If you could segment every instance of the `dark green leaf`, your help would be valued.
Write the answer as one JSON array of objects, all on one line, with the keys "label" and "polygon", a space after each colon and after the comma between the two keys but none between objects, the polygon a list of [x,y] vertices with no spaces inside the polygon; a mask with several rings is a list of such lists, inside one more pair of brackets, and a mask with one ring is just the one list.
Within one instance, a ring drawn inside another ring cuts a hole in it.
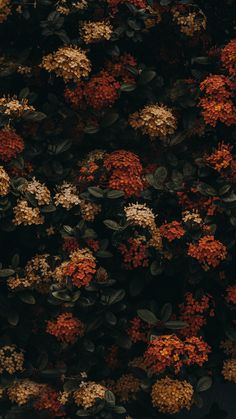
[{"label": "dark green leaf", "polygon": [[158,320],[154,313],[153,314],[150,310],[144,309],[138,309],[137,312],[138,316],[144,321],[150,324],[156,325],[155,324],[159,321]]}]

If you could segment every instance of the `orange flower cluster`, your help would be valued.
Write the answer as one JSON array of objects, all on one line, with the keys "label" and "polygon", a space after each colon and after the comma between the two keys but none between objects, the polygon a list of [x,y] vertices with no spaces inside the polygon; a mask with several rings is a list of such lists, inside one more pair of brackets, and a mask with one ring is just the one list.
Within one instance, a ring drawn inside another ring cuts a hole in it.
[{"label": "orange flower cluster", "polygon": [[94,252],[97,252],[99,250],[100,246],[100,244],[98,240],[90,239],[86,239],[86,244],[88,247],[89,248]]},{"label": "orange flower cluster", "polygon": [[201,338],[194,336],[187,338],[184,342],[184,348],[186,357],[185,362],[186,365],[193,365],[193,364],[201,366],[208,360],[208,354],[209,354],[211,350],[208,344],[200,337]]},{"label": "orange flower cluster", "polygon": [[216,126],[217,122],[221,122],[229,126],[236,124],[236,109],[231,99],[234,94],[233,92],[235,89],[235,84],[228,79],[227,77],[219,75],[211,75],[204,80],[200,85],[200,89],[205,93],[205,97],[201,98],[199,104],[202,109],[202,114],[206,124],[208,124],[214,127]]},{"label": "orange flower cluster", "polygon": [[142,178],[142,171],[143,169],[138,156],[130,151],[118,150],[113,152],[106,157],[104,161],[104,166],[110,173],[110,175],[108,183],[108,187],[115,190],[120,190],[124,191],[126,197],[134,196],[138,197],[143,189],[144,185]]},{"label": "orange flower cluster", "polygon": [[59,341],[69,343],[75,343],[78,338],[84,335],[85,328],[83,323],[77,318],[73,317],[72,313],[67,312],[62,314],[57,317],[56,321],[47,321],[47,327],[46,331],[50,334],[56,337]]},{"label": "orange flower cluster", "polygon": [[217,240],[212,235],[208,235],[199,239],[198,243],[190,243],[188,250],[188,255],[198,260],[198,261],[202,266],[204,270],[208,270],[211,267],[215,267],[219,265],[221,261],[225,260],[227,256],[227,248],[224,244]]},{"label": "orange flower cluster", "polygon": [[144,236],[138,236],[140,237],[133,238],[129,238],[127,242],[129,243],[127,244],[121,243],[118,247],[118,249],[121,253],[123,257],[124,265],[125,269],[130,270],[134,268],[141,267],[147,267],[149,264],[148,256],[147,251],[148,247],[146,243],[146,240]]},{"label": "orange flower cluster", "polygon": [[214,310],[212,297],[208,294],[203,295],[201,298],[197,299],[194,298],[192,293],[189,292],[185,294],[185,301],[180,306],[180,319],[189,325],[185,328],[181,329],[180,333],[184,336],[188,337],[195,336],[207,322],[207,316],[214,317]]},{"label": "orange flower cluster", "polygon": [[182,341],[175,335],[162,335],[154,338],[149,344],[147,349],[144,354],[144,361],[147,368],[149,370],[153,373],[159,373],[164,372],[167,367],[172,367],[176,374],[178,373],[183,365],[182,358],[184,354],[184,346]]},{"label": "orange flower cluster", "polygon": [[192,404],[192,400],[194,392],[192,385],[185,380],[183,381],[177,380],[166,377],[159,380],[153,385],[151,394],[153,406],[157,408],[161,412],[171,415],[175,414],[179,412],[183,409],[190,410]]},{"label": "orange flower cluster", "polygon": [[20,153],[24,150],[24,140],[17,134],[12,130],[4,128],[0,130],[0,159],[4,161],[9,161],[14,158]]},{"label": "orange flower cluster", "polygon": [[96,261],[92,253],[89,249],[85,248],[86,249],[78,249],[74,251],[74,252],[70,254],[70,260],[67,262],[63,262],[60,266],[56,268],[54,273],[56,278],[58,282],[64,283],[68,277],[77,288],[88,285],[92,280],[93,276],[96,272]]},{"label": "orange flower cluster", "polygon": [[86,103],[84,97],[84,82],[79,82],[74,89],[66,88],[64,92],[64,96],[67,103],[68,102],[74,110],[82,110],[86,109]]},{"label": "orange flower cluster", "polygon": [[228,287],[227,286],[226,293],[226,298],[225,296],[226,301],[230,304],[236,304],[236,284],[233,285]]},{"label": "orange flower cluster", "polygon": [[233,159],[233,156],[231,152],[232,148],[233,147],[227,144],[222,143],[218,146],[217,150],[207,157],[206,156],[206,160],[209,164],[211,166],[217,171],[219,172],[224,169],[225,169],[230,166]]},{"label": "orange flower cluster", "polygon": [[171,242],[176,239],[179,239],[185,235],[185,231],[181,225],[181,223],[177,221],[174,221],[170,223],[166,223],[160,226],[160,232],[161,236]]},{"label": "orange flower cluster", "polygon": [[179,373],[181,369],[184,365],[197,365],[202,366],[208,359],[208,355],[210,351],[210,347],[201,338],[195,337],[191,337],[183,341],[175,335],[162,335],[154,338],[149,344],[147,349],[144,354],[144,362],[147,368],[151,373],[158,374],[164,372],[169,367],[174,370],[175,373]]},{"label": "orange flower cluster", "polygon": [[59,395],[56,391],[49,387],[47,387],[40,395],[36,402],[34,404],[34,408],[39,411],[46,411],[51,414],[53,418],[58,417],[64,417],[65,415],[66,414],[62,411],[63,407],[59,401]]},{"label": "orange flower cluster", "polygon": [[232,97],[233,95],[233,91],[235,87],[235,84],[227,77],[223,75],[210,75],[200,83],[200,90],[205,93],[204,94],[212,96],[214,96],[214,99],[220,102],[228,99]]},{"label": "orange flower cluster", "polygon": [[130,322],[130,326],[127,332],[131,341],[135,343],[140,341],[147,342],[146,331],[145,323],[139,318],[138,317],[134,317]]},{"label": "orange flower cluster", "polygon": [[227,70],[231,76],[236,76],[236,39],[233,39],[222,49],[221,54],[221,61],[223,65]]},{"label": "orange flower cluster", "polygon": [[98,164],[92,161],[87,161],[89,162],[85,162],[80,169],[79,177],[78,178],[78,182],[80,185],[80,186],[84,184],[86,185],[93,182],[95,179],[95,175],[96,175],[99,168]]}]

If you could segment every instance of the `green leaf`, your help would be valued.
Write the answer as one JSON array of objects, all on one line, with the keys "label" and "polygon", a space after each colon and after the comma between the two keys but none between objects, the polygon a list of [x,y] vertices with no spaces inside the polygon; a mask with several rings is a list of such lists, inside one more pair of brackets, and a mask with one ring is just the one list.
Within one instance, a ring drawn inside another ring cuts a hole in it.
[{"label": "green leaf", "polygon": [[91,195],[97,198],[103,198],[104,194],[104,192],[101,188],[97,187],[88,187],[88,190]]},{"label": "green leaf", "polygon": [[188,324],[187,323],[182,321],[175,320],[171,321],[173,320],[165,322],[165,327],[166,327],[170,329],[177,330],[182,329],[188,326]]},{"label": "green leaf", "polygon": [[60,290],[58,291],[53,291],[52,293],[53,297],[59,300],[64,301],[71,301],[71,298],[65,290]]},{"label": "green leaf", "polygon": [[236,194],[232,192],[233,193],[231,193],[227,196],[221,199],[225,202],[235,202],[236,200]]},{"label": "green leaf", "polygon": [[18,324],[19,320],[19,315],[15,310],[11,310],[8,314],[7,319],[8,319],[8,323],[13,326],[16,326]]},{"label": "green leaf", "polygon": [[36,301],[33,295],[30,293],[26,291],[19,293],[19,297],[21,301],[27,304],[28,304],[32,305],[36,303]]},{"label": "green leaf", "polygon": [[121,230],[122,230],[122,227],[116,222],[112,220],[106,219],[108,220],[104,220],[103,222],[108,228],[116,231]]},{"label": "green leaf", "polygon": [[156,76],[156,72],[151,70],[143,70],[138,80],[139,85],[140,84],[144,84],[143,85],[148,83],[153,80]]},{"label": "green leaf", "polygon": [[4,277],[8,277],[14,275],[15,271],[16,270],[10,269],[6,269],[8,268],[0,270],[0,278]]},{"label": "green leaf", "polygon": [[106,250],[98,250],[96,253],[96,257],[105,258],[109,258],[113,257],[113,254],[110,252]]},{"label": "green leaf", "polygon": [[196,391],[198,392],[202,392],[207,390],[211,388],[212,384],[212,378],[209,376],[204,376],[199,379],[196,386]]},{"label": "green leaf", "polygon": [[110,111],[106,113],[101,122],[101,126],[104,128],[108,127],[112,125],[118,120],[119,116],[118,112]]},{"label": "green leaf", "polygon": [[137,312],[138,316],[144,321],[150,324],[155,325],[158,321],[158,320],[154,313],[147,309],[138,309]]},{"label": "green leaf", "polygon": [[107,198],[111,199],[115,199],[120,198],[124,196],[124,192],[123,191],[115,190],[111,190],[107,192]]},{"label": "green leaf", "polygon": [[90,416],[90,412],[89,414],[88,410],[83,410],[81,409],[76,411],[76,415],[80,417],[86,417]]},{"label": "green leaf", "polygon": [[15,254],[12,258],[11,261],[11,265],[13,269],[14,267],[14,269],[18,267],[20,261],[20,257],[19,254]]},{"label": "green leaf", "polygon": [[113,408],[113,412],[118,414],[122,414],[126,413],[126,409],[122,406],[116,406]]},{"label": "green leaf", "polygon": [[[202,195],[207,196],[217,196],[217,192],[214,188],[207,184],[202,182],[197,185],[197,189]],[[236,199],[236,196],[235,197]]]},{"label": "green leaf", "polygon": [[121,85],[120,90],[124,92],[131,92],[135,90],[136,88],[136,84],[129,84],[125,83]]},{"label": "green leaf", "polygon": [[163,322],[167,322],[171,316],[172,314],[172,305],[171,303],[167,303],[162,307],[161,314],[161,319]]},{"label": "green leaf", "polygon": [[163,269],[161,265],[160,267],[160,262],[156,261],[153,261],[150,267],[150,271],[153,276],[156,276],[162,273]]},{"label": "green leaf", "polygon": [[154,174],[154,179],[159,183],[163,183],[166,179],[168,174],[167,169],[163,166],[159,166],[161,167],[157,168]]},{"label": "green leaf", "polygon": [[105,399],[107,403],[111,406],[115,406],[116,400],[115,396],[112,391],[107,390],[105,393]]}]

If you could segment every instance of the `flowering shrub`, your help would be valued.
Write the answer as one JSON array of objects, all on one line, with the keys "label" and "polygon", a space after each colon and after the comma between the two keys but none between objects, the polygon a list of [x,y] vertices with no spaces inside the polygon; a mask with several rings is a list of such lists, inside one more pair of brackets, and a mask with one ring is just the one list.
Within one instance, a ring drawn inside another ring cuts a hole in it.
[{"label": "flowering shrub", "polygon": [[[92,419],[135,419],[195,416],[195,404],[199,407],[199,418],[220,419],[222,410],[215,390],[220,383],[223,392],[236,382],[236,321],[235,317],[236,291],[234,262],[236,247],[236,164],[235,132],[236,51],[234,2],[153,0],[40,0],[34,1],[0,0],[0,30],[1,40],[0,67],[0,304],[1,329],[0,336],[0,416],[5,419],[41,419],[85,417]],[[201,396],[204,391],[211,393],[208,399]]]}]

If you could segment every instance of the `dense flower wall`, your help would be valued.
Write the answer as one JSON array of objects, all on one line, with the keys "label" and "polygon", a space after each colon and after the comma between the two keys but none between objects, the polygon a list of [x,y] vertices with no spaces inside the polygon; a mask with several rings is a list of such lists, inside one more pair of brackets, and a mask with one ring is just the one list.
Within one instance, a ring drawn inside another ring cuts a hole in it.
[{"label": "dense flower wall", "polygon": [[202,393],[209,391],[216,381],[236,383],[236,336],[235,323],[236,293],[235,270],[236,234],[236,107],[235,103],[236,69],[235,5],[233,1],[145,0],[0,0],[0,231],[0,311],[1,321],[0,344],[0,416],[7,419],[68,418],[82,417],[112,419],[167,418],[187,412],[190,418],[195,405],[201,409],[203,402]]}]

